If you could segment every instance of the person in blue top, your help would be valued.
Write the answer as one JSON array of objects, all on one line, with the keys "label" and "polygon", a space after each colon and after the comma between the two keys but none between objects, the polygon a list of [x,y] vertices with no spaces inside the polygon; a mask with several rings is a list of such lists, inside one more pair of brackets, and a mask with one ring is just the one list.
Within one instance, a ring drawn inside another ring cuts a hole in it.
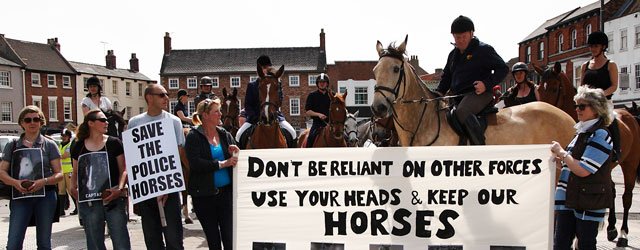
[{"label": "person in blue top", "polygon": [[220,98],[202,100],[193,116],[193,120],[196,125],[189,133],[186,138],[185,147],[191,171],[190,180],[188,184],[188,192],[192,197],[194,209],[206,236],[209,249],[232,249],[233,237],[233,197],[232,168],[237,165],[239,149],[230,133],[220,126],[221,116],[221,109]]},{"label": "person in blue top", "polygon": [[[250,127],[258,122],[260,114],[260,105],[261,105],[259,97],[259,79],[249,83],[247,88],[244,102],[245,106],[246,123],[243,124],[239,129],[236,135],[236,140],[242,144],[242,139],[245,133]],[[286,130],[289,133],[284,133],[284,135],[287,140],[288,147],[293,148],[297,146],[294,140],[296,137],[296,133],[293,127],[285,119],[284,115],[278,110],[278,119],[280,127]],[[272,65],[270,58],[264,54],[257,58],[257,63],[261,68],[265,76]],[[280,99],[282,102],[283,96],[281,83],[278,87]],[[243,147],[246,145],[241,145],[239,146]]]},{"label": "person in blue top", "polygon": [[492,88],[502,81],[508,73],[509,69],[505,62],[497,53],[493,47],[480,41],[474,34],[475,29],[472,21],[467,17],[461,15],[454,20],[451,26],[451,30],[455,43],[455,48],[449,53],[446,65],[444,68],[442,78],[435,92],[440,95],[449,93],[453,95],[463,95],[455,100],[458,104],[456,109],[455,116],[462,125],[470,140],[472,145],[485,145],[485,140],[482,129],[475,115],[481,111],[493,101]]},{"label": "person in blue top", "polygon": [[323,73],[316,78],[316,85],[318,89],[307,96],[305,107],[306,114],[314,120],[307,139],[306,145],[307,149],[312,147],[318,133],[327,125],[327,121],[329,114],[331,99],[329,87],[329,76]]},{"label": "person in blue top", "polygon": [[555,226],[554,249],[571,249],[574,238],[578,238],[578,249],[596,249],[597,238],[599,223],[604,222],[604,215],[613,198],[612,183],[610,175],[612,146],[610,134],[606,127],[612,122],[607,105],[607,100],[604,93],[601,89],[592,89],[585,86],[580,86],[574,99],[579,122],[575,125],[577,134],[565,150],[558,142],[553,141],[551,151],[556,160],[556,165],[561,171],[555,194],[555,203],[556,217]]}]

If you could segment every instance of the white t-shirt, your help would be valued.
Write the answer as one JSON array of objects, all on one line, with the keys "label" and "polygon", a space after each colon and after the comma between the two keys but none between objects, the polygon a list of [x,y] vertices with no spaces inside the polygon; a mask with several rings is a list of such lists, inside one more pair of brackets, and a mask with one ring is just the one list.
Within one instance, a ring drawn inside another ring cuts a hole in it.
[{"label": "white t-shirt", "polygon": [[97,107],[93,101],[88,97],[83,98],[82,102],[81,102],[83,107],[88,107],[90,111],[91,110],[98,108],[102,109],[101,110],[105,111],[113,109],[111,101],[106,97],[102,96],[101,98],[100,96],[100,103],[99,107]]},{"label": "white t-shirt", "polygon": [[185,138],[184,133],[182,129],[182,125],[181,121],[178,117],[167,112],[163,110],[161,114],[156,116],[149,116],[146,112],[135,116],[131,118],[128,123],[128,128],[133,128],[146,123],[167,118],[171,118],[173,122],[174,127],[174,131],[176,135],[176,139],[178,146],[184,146],[185,142]]}]

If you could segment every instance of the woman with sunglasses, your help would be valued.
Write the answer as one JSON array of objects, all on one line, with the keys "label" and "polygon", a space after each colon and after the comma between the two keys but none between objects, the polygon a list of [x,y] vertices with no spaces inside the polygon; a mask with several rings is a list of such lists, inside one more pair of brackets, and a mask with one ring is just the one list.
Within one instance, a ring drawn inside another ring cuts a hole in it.
[{"label": "woman with sunglasses", "polygon": [[206,99],[198,104],[196,111],[193,115],[193,121],[196,126],[189,133],[186,138],[185,149],[191,169],[188,191],[192,198],[195,213],[200,221],[206,236],[209,249],[220,250],[224,244],[224,249],[232,249],[233,232],[232,173],[230,168],[235,167],[238,161],[237,155],[239,150],[232,135],[219,125],[222,114],[220,110],[221,106],[219,98],[212,99]]},{"label": "woman with sunglasses", "polygon": [[90,201],[79,203],[79,215],[82,221],[86,237],[87,249],[106,249],[104,236],[105,222],[109,228],[113,249],[131,249],[129,236],[127,228],[126,201],[123,197],[125,193],[123,189],[127,179],[125,168],[124,149],[121,141],[116,137],[106,135],[108,124],[107,119],[102,111],[96,109],[88,112],[83,122],[79,127],[77,133],[77,143],[71,151],[73,169],[71,185],[71,193],[78,201],[78,183],[87,183],[89,176],[78,176],[78,168],[88,169],[89,165],[79,164],[78,159],[84,155],[97,152],[107,152],[108,166],[110,177],[110,189],[102,191],[103,202]]},{"label": "woman with sunglasses", "polygon": [[553,141],[551,151],[556,160],[557,167],[562,169],[556,190],[555,199],[556,220],[555,226],[554,249],[571,249],[574,238],[578,238],[578,248],[582,250],[587,249],[596,249],[596,239],[598,232],[599,224],[603,223],[605,213],[613,199],[610,176],[612,147],[611,138],[607,126],[612,122],[607,104],[607,99],[602,89],[592,89],[586,86],[580,86],[574,99],[579,122],[575,125],[576,131],[576,136],[564,150],[558,142]]},{"label": "woman with sunglasses", "polygon": [[93,76],[87,80],[86,84],[89,92],[86,96],[81,103],[84,116],[91,110],[96,109],[100,109],[104,112],[106,112],[113,109],[111,101],[106,97],[102,95],[102,87],[99,78]]},{"label": "woman with sunglasses", "polygon": [[[44,115],[37,106],[27,106],[20,112],[18,120],[24,132],[19,139],[10,142],[5,146],[2,159],[0,163],[0,181],[14,187],[13,192],[25,194],[37,192],[44,188],[45,197],[37,197],[14,199],[10,200],[10,209],[9,228],[7,246],[7,250],[22,249],[26,230],[32,216],[35,217],[37,245],[37,249],[51,249],[51,239],[52,225],[57,202],[57,192],[56,183],[62,180],[60,154],[54,141],[41,135],[39,129],[45,124]],[[42,166],[44,174],[43,178],[35,180],[26,180],[16,179],[9,174],[12,159],[19,156],[13,154],[17,149],[34,148],[42,150]]]}]

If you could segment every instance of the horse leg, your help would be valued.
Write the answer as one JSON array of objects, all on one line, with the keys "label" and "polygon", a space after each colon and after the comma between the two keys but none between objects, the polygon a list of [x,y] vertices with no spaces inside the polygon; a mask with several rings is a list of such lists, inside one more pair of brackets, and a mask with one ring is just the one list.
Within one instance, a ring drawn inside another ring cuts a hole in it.
[{"label": "horse leg", "polygon": [[615,240],[618,235],[618,234],[617,230],[615,226],[616,222],[615,207],[615,199],[616,195],[615,182],[614,184],[612,180],[612,187],[611,185],[612,193],[614,198],[611,201],[608,217],[607,236],[607,240],[611,241]]},{"label": "horse leg", "polygon": [[625,188],[623,196],[623,204],[624,210],[622,222],[621,233],[620,237],[618,238],[617,247],[628,247],[628,239],[627,235],[629,232],[628,226],[628,222],[629,210],[632,204],[633,190],[635,186],[635,180],[637,176],[637,166],[632,166],[627,163],[623,162],[621,165],[623,171],[624,177]]}]

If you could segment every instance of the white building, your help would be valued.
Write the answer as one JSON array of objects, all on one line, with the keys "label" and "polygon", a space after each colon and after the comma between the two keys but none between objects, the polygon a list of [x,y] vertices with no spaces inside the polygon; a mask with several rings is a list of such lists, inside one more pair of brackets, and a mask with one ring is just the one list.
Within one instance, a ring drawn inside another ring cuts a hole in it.
[{"label": "white building", "polygon": [[614,102],[616,106],[621,105],[625,105],[630,106],[631,101],[636,101],[640,100],[640,12],[636,12],[605,22],[605,32],[609,38],[609,48],[607,57],[616,62],[619,72],[619,87],[614,96]]}]

